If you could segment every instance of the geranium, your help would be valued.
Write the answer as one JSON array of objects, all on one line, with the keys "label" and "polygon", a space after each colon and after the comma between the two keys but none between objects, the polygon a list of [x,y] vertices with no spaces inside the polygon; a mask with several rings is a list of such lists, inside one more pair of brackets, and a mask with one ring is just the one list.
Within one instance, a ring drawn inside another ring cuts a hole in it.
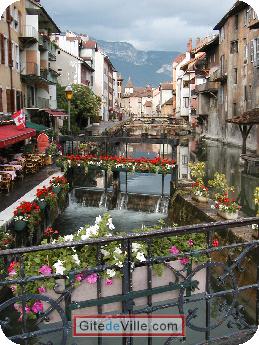
[{"label": "geranium", "polygon": [[219,247],[219,241],[217,239],[213,241],[212,244],[213,247]]},{"label": "geranium", "polygon": [[47,265],[43,265],[39,270],[39,274],[40,273],[44,276],[50,276],[52,273],[52,269],[51,267]]},{"label": "geranium", "polygon": [[41,301],[36,301],[31,308],[31,309],[35,314],[42,313],[43,313],[43,305]]},{"label": "geranium", "polygon": [[98,279],[98,275],[95,273],[93,274],[92,274],[88,276],[87,276],[85,280],[90,284],[94,284],[96,283]]},{"label": "geranium", "polygon": [[174,255],[177,255],[181,252],[180,251],[176,246],[172,246],[169,251],[170,253]]},{"label": "geranium", "polygon": [[58,231],[53,229],[52,227],[47,227],[49,228],[45,229],[44,234],[45,237],[52,237],[54,235],[58,235],[59,233]]}]

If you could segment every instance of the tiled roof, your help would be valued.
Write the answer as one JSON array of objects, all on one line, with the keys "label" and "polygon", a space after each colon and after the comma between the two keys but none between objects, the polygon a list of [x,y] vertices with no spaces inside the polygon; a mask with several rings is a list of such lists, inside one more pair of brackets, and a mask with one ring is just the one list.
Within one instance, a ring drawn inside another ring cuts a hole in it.
[{"label": "tiled roof", "polygon": [[176,57],[173,61],[175,63],[179,64],[180,63],[185,59],[186,55],[185,53],[183,54],[182,54]]},{"label": "tiled roof", "polygon": [[84,48],[89,49],[95,49],[97,48],[97,44],[96,41],[92,41],[91,40],[87,41],[84,41],[82,44]]},{"label": "tiled roof", "polygon": [[248,125],[259,124],[259,108],[255,108],[255,109],[245,112],[243,115],[229,119],[225,122],[237,124],[243,125],[241,124]]},{"label": "tiled roof", "polygon": [[173,97],[171,98],[166,102],[161,106],[168,105],[173,105]]},{"label": "tiled roof", "polygon": [[232,7],[224,16],[218,23],[215,27],[214,30],[220,30],[224,25],[230,17],[238,13],[242,10],[248,7],[249,5],[246,3],[242,1],[236,1],[234,5]]},{"label": "tiled roof", "polygon": [[192,51],[193,54],[200,52],[206,52],[208,48],[212,47],[214,45],[218,45],[219,43],[219,35],[216,35],[216,36],[204,39],[199,46],[194,48]]},{"label": "tiled roof", "polygon": [[160,89],[163,90],[173,90],[173,83],[161,83]]},{"label": "tiled roof", "polygon": [[147,107],[152,107],[152,101],[146,101],[144,106]]},{"label": "tiled roof", "polygon": [[182,70],[193,70],[195,66],[196,62],[197,62],[205,58],[206,57],[206,53],[201,52],[199,53],[198,53],[196,57],[190,60],[181,67]]}]

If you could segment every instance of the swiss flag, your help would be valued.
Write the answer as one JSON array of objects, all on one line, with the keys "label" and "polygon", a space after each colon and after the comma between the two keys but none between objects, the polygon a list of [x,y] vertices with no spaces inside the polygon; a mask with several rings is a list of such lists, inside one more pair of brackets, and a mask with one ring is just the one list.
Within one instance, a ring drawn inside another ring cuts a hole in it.
[{"label": "swiss flag", "polygon": [[12,117],[14,120],[18,130],[22,130],[23,129],[26,127],[25,122],[25,114],[23,110],[21,110],[17,112],[12,115]]}]

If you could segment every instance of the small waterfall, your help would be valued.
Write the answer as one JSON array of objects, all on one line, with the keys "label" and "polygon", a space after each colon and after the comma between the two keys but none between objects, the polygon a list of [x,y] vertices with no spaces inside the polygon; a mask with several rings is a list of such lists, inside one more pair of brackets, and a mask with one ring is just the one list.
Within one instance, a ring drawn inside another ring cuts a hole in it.
[{"label": "small waterfall", "polygon": [[106,192],[104,192],[101,196],[101,198],[99,204],[99,208],[107,208],[107,206],[108,196]]},{"label": "small waterfall", "polygon": [[120,210],[127,210],[128,199],[128,195],[126,194],[121,194],[121,192],[118,198],[117,205],[117,209]]},{"label": "small waterfall", "polygon": [[168,212],[169,203],[169,199],[170,198],[166,197],[161,196],[157,202],[156,209],[155,208],[155,213],[167,214]]}]

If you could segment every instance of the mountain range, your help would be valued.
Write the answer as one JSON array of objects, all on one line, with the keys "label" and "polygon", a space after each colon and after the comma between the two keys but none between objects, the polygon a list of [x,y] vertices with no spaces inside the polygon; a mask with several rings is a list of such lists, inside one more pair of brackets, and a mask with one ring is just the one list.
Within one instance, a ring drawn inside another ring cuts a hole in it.
[{"label": "mountain range", "polygon": [[161,82],[170,81],[172,78],[172,60],[180,53],[175,51],[144,51],[136,49],[133,45],[127,42],[110,42],[96,39],[99,46],[109,57],[114,66],[123,77],[125,82],[130,78],[135,86],[145,86],[150,85],[154,87],[159,85]]}]

